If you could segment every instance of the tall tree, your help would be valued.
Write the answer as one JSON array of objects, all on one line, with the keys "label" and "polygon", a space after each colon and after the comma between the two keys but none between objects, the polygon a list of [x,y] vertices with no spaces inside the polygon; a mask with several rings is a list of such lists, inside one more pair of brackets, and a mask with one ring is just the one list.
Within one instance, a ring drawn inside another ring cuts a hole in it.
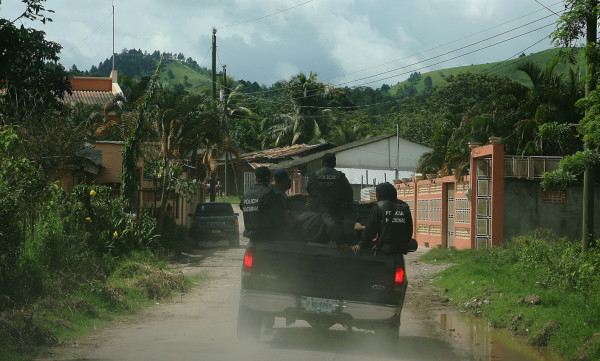
[{"label": "tall tree", "polygon": [[584,140],[584,150],[564,159],[561,163],[559,169],[546,177],[543,186],[548,187],[554,187],[566,184],[573,178],[573,173],[578,172],[583,168],[584,188],[582,238],[582,249],[585,253],[594,243],[594,176],[600,164],[600,134],[600,116],[598,102],[600,98],[597,93],[598,71],[600,64],[600,49],[597,43],[597,26],[599,14],[598,5],[598,0],[564,0],[565,11],[559,19],[553,41],[560,45],[570,46],[584,36],[586,37],[586,45],[584,49],[584,58],[587,65],[586,92],[586,99],[580,103],[587,111],[579,126]]},{"label": "tall tree", "polygon": [[15,22],[22,18],[33,20],[39,20],[44,23],[52,20],[45,15],[52,10],[46,10],[43,5],[43,0],[24,0],[25,9],[20,16],[12,20],[0,18],[0,124],[19,123],[26,119],[36,119],[41,122],[44,118],[39,116],[50,108],[57,109],[62,107],[61,100],[66,92],[71,92],[68,72],[62,66],[57,64],[61,48],[60,44],[45,39],[45,32],[24,26],[16,27]]}]

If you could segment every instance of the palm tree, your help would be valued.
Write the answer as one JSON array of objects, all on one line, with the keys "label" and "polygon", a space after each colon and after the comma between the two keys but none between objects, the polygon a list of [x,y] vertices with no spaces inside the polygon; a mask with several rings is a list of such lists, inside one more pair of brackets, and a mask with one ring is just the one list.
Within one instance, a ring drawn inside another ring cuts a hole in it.
[{"label": "palm tree", "polygon": [[270,116],[263,120],[262,126],[265,132],[265,136],[263,139],[263,144],[272,139],[277,146],[282,143],[291,144],[314,142],[324,142],[322,134],[328,132],[328,127],[329,115],[323,114],[323,110],[326,106],[330,91],[329,87],[317,81],[317,74],[311,72],[308,76],[301,72],[290,79],[285,85],[285,97],[283,101],[288,102],[292,105],[292,110],[284,113],[277,113]]}]

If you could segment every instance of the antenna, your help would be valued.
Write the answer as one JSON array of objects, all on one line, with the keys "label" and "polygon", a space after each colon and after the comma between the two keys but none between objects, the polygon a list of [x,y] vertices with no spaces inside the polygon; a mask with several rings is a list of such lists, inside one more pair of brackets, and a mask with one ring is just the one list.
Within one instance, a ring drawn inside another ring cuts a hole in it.
[{"label": "antenna", "polygon": [[115,67],[115,60],[114,41],[114,24],[115,26],[114,19],[115,14],[114,9],[114,0],[112,3],[112,71],[114,71]]}]

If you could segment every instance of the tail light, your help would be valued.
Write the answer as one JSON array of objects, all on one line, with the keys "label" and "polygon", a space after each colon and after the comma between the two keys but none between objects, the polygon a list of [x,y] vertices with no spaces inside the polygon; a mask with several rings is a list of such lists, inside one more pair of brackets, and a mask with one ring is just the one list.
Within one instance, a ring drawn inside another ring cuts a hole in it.
[{"label": "tail light", "polygon": [[238,226],[239,226],[239,222],[237,216],[235,219],[235,225]]},{"label": "tail light", "polygon": [[242,277],[249,277],[251,274],[253,264],[254,252],[254,248],[247,248],[245,252],[244,257],[242,268]]},{"label": "tail light", "polygon": [[404,285],[405,279],[405,272],[402,265],[396,265],[395,271],[394,284],[395,288],[400,288]]}]

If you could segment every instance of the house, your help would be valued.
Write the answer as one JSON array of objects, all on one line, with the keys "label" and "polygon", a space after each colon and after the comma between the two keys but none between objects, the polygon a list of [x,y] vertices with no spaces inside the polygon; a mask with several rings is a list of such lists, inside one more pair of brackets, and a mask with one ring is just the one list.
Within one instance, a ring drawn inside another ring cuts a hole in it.
[{"label": "house", "polygon": [[103,105],[112,101],[118,96],[123,96],[123,93],[117,81],[118,72],[114,69],[111,73],[110,77],[72,77],[70,80],[72,88],[72,94],[65,94],[63,101],[69,104],[74,103],[80,103],[88,105],[94,105],[92,104]]},{"label": "house", "polygon": [[337,164],[336,169],[343,171],[353,188],[355,200],[361,200],[361,192],[366,188],[370,188],[381,182],[392,182],[396,179],[411,177],[415,172],[419,158],[431,149],[426,146],[398,137],[395,133],[363,139],[296,159],[279,163],[279,167],[285,168],[294,176],[292,180],[296,181],[301,174],[302,187],[296,187],[296,193],[305,192],[306,182],[310,173],[321,168],[321,158],[327,151],[336,154]]},{"label": "house", "polygon": [[[70,191],[75,185],[83,183],[111,187],[117,195],[120,191],[122,170],[122,151],[126,143],[122,141],[94,141],[89,143],[87,147],[77,152],[84,165],[60,170],[60,175],[59,185]],[[88,105],[102,105],[114,101],[116,97],[124,95],[117,82],[117,71],[112,71],[110,77],[74,77],[70,79],[73,91],[71,95],[65,94],[64,102],[71,104],[80,103]],[[140,178],[138,208],[153,209],[157,207],[161,196],[155,190],[152,178],[145,177],[143,159],[139,157],[137,166]],[[175,219],[177,224],[188,227],[191,220],[186,214],[193,212],[193,208],[201,196],[200,192],[193,203],[189,203],[181,197],[169,202],[169,213]],[[184,172],[183,177],[187,177],[187,173]]]},{"label": "house", "polygon": [[224,186],[223,190],[228,194],[242,195],[246,191],[254,184],[254,170],[261,166],[265,166],[273,170],[280,167],[280,163],[293,160],[312,155],[312,154],[332,148],[332,144],[316,144],[312,145],[304,144],[295,144],[295,145],[280,147],[241,154],[239,160],[235,159],[228,162],[226,169],[224,159],[220,160],[215,173],[217,179],[223,180]]}]

